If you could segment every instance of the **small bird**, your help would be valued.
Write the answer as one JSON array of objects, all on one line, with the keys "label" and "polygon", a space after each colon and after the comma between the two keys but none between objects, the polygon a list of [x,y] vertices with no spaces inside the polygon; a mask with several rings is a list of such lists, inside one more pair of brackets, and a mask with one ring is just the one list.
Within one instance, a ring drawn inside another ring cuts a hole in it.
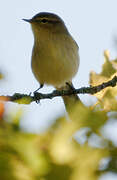
[{"label": "small bird", "polygon": [[[68,31],[63,20],[57,15],[52,13],[44,12],[42,12],[35,15],[35,16],[30,19],[22,19],[25,21],[30,23],[31,25],[34,36],[34,46],[32,52],[32,59],[31,63],[32,71],[33,72],[35,77],[40,84],[40,89],[45,84],[54,86],[57,89],[62,90],[67,90],[71,88],[74,88],[72,84],[72,80],[73,78],[76,74],[78,70],[79,64],[79,55],[78,50],[79,48],[77,44]],[[71,104],[73,104],[76,100],[80,100],[79,99],[77,95],[73,95],[69,96],[63,96],[63,98],[66,108]]]}]

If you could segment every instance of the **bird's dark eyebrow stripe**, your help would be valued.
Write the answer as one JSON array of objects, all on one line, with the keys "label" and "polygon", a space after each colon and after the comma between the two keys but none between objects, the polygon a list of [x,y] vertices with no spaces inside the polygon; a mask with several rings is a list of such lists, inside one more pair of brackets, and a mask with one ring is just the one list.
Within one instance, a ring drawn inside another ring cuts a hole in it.
[{"label": "bird's dark eyebrow stripe", "polygon": [[45,17],[41,18],[34,19],[34,21],[40,22],[44,20],[48,21],[46,22],[54,23],[58,23],[59,21],[55,19],[51,19],[51,20],[47,18],[43,18]]},{"label": "bird's dark eyebrow stripe", "polygon": [[[60,22],[56,20],[52,20],[46,19],[47,22],[53,23],[57,23]],[[39,20],[42,21],[44,19]]]}]

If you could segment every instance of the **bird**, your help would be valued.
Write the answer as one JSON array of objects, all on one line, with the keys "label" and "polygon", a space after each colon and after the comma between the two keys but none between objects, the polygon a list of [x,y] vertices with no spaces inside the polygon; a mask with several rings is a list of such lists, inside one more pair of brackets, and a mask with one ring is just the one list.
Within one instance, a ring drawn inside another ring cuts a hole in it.
[{"label": "bird", "polygon": [[[71,34],[69,32],[63,20],[57,15],[53,13],[47,12],[40,12],[34,16],[30,19],[22,19],[25,21],[31,24],[32,31],[34,36],[34,45],[32,51],[31,65],[33,73],[38,82],[39,82],[40,86],[38,89],[42,88],[45,84],[47,85],[51,85],[57,89],[58,90],[65,90],[74,89],[74,87],[72,83],[72,80],[78,71],[80,59],[79,54],[79,48],[76,42],[73,38]],[[78,96],[75,94],[68,96],[62,96],[67,112],[68,108],[72,106],[76,102],[80,100]]]}]

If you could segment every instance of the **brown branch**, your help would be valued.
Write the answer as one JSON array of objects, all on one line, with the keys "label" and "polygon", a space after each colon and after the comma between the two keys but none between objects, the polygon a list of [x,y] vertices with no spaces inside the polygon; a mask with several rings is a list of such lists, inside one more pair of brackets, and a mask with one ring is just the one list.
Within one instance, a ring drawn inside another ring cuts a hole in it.
[{"label": "brown branch", "polygon": [[107,87],[112,87],[116,86],[117,80],[117,76],[114,76],[112,80],[110,80],[107,82],[105,82],[97,86],[84,87],[77,89],[64,90],[60,91],[59,90],[55,90],[51,93],[47,94],[38,93],[36,92],[34,96],[24,94],[16,93],[14,95],[10,96],[0,96],[0,100],[3,101],[9,101],[16,102],[22,104],[29,104],[34,101],[38,102],[39,101],[43,99],[51,99],[55,97],[62,96],[68,96],[74,94],[94,94],[98,92],[99,92]]}]

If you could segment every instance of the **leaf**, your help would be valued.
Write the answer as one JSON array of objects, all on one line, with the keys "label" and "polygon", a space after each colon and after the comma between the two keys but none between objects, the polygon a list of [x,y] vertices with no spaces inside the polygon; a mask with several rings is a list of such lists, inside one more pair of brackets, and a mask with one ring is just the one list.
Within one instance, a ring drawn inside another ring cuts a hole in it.
[{"label": "leaf", "polygon": [[[90,74],[90,84],[91,86],[95,86],[103,83],[104,82],[111,80],[114,76],[117,76],[117,59],[111,61],[109,55],[108,51],[105,51],[104,57],[105,55],[105,61],[103,65],[101,73],[97,74],[98,73],[92,72]],[[110,110],[114,111],[117,110],[117,102],[116,98],[117,94],[117,87],[110,87],[106,88],[99,92],[93,95],[97,97],[101,106],[101,108],[102,108],[107,111],[112,111]]]}]

